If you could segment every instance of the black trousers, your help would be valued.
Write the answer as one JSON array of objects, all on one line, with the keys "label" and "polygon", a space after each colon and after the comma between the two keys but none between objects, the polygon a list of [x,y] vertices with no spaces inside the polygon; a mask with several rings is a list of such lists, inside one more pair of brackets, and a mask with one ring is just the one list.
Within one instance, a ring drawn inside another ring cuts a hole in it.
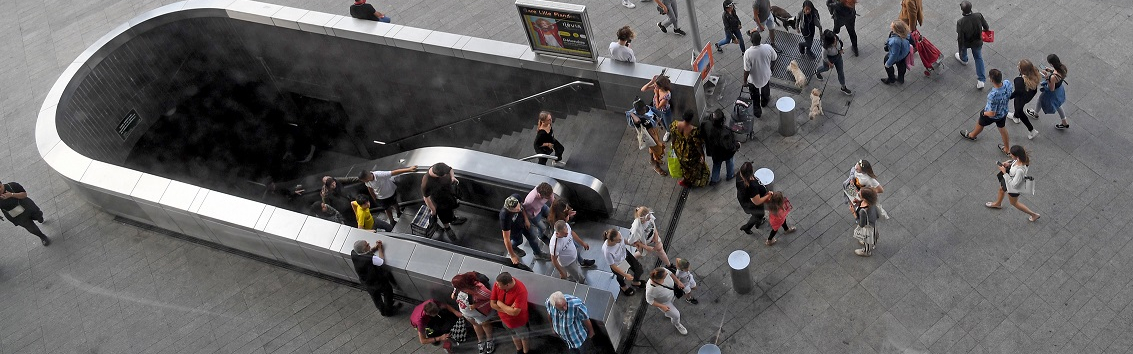
[{"label": "black trousers", "polygon": [[[642,266],[638,260],[631,254],[627,254],[626,259],[627,263],[629,263],[629,272],[633,277],[636,282],[643,272]],[[621,287],[626,287],[627,285],[626,280],[620,275],[614,276]]]},{"label": "black trousers", "polygon": [[855,28],[856,21],[855,17],[845,18],[841,18],[835,17],[834,22],[834,26],[833,31],[835,34],[839,34],[842,27],[845,26],[852,44],[852,48],[856,51],[858,47],[858,40]]},{"label": "black trousers", "polygon": [[755,228],[759,228],[762,224],[764,217],[765,210],[762,206],[758,206],[754,208],[744,208],[745,213],[750,214],[749,218],[747,222],[742,228],[746,230],[750,230],[754,227]]},{"label": "black trousers", "polygon": [[[555,138],[552,143],[553,143],[553,149],[548,147],[542,146],[536,148],[536,152],[542,154],[554,154],[558,159],[558,161],[562,161],[562,157],[565,150],[565,147]],[[544,158],[539,158],[538,163],[542,165],[546,165],[548,159]]]},{"label": "black trousers", "polygon": [[[756,87],[752,84],[748,84],[749,91],[752,97],[753,103],[757,103],[761,107],[767,107],[771,100],[770,98],[771,90],[769,83],[761,87]],[[761,110],[757,109],[753,109],[756,117],[761,117]],[[756,96],[758,92],[758,101],[756,101]]]},{"label": "black trousers", "polygon": [[393,288],[388,286],[383,288],[367,288],[367,292],[371,297],[375,306],[383,317],[389,317],[395,315],[395,309],[393,305]]},{"label": "black trousers", "polygon": [[[885,70],[889,81],[904,82],[905,74],[907,70],[906,63],[906,58],[902,58],[893,65],[893,67],[886,67]],[[894,75],[894,68],[896,68],[896,78]],[[887,61],[889,57],[887,53],[886,59]]]}]

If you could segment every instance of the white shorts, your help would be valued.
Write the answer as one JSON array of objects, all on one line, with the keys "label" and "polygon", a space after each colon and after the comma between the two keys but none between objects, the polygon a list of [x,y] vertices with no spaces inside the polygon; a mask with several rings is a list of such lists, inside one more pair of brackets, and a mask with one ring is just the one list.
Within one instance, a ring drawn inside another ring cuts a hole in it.
[{"label": "white shorts", "polygon": [[496,317],[496,312],[494,311],[489,312],[489,314],[485,315],[481,313],[477,310],[472,310],[470,311],[462,311],[464,318],[468,320],[473,324],[478,325],[486,323]]}]

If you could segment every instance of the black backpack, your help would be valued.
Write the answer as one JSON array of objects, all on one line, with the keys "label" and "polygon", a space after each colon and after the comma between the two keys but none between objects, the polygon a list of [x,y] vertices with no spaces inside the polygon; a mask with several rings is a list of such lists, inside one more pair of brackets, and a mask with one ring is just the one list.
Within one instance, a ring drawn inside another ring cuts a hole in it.
[{"label": "black backpack", "polygon": [[479,282],[485,286],[488,290],[492,290],[492,283],[489,277],[481,273],[477,272],[474,271],[476,277]]}]

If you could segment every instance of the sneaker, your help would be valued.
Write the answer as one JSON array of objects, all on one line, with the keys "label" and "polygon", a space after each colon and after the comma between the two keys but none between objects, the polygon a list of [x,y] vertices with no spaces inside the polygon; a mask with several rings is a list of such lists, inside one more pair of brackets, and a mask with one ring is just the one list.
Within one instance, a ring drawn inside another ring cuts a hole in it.
[{"label": "sneaker", "polygon": [[477,344],[477,348],[478,354],[486,354],[486,347],[484,343],[482,342],[478,343]]},{"label": "sneaker", "polygon": [[567,162],[565,161],[555,161],[551,164],[555,167],[565,167],[567,164]]},{"label": "sneaker", "polygon": [[465,217],[456,216],[452,222],[451,224],[454,225],[460,225],[465,223],[469,220]]},{"label": "sneaker", "polygon": [[668,31],[666,27],[660,22],[658,22],[657,25],[663,33],[668,33]]},{"label": "sneaker", "polygon": [[636,7],[636,5],[632,3],[631,3],[627,0],[623,0],[622,3],[623,6],[627,8],[632,9]]},{"label": "sneaker", "polygon": [[1061,124],[1056,124],[1056,129],[1060,129],[1061,130],[1070,128],[1068,124],[1063,124],[1059,123]]},{"label": "sneaker", "polygon": [[892,80],[885,78],[879,80],[884,84],[889,85],[894,84],[895,80]]},{"label": "sneaker", "polygon": [[677,330],[681,335],[687,335],[688,333],[687,329],[683,325],[679,324],[675,326]]},{"label": "sneaker", "polygon": [[486,343],[485,348],[486,346],[486,353],[489,354],[493,353],[495,349],[494,342],[495,341],[489,339]]},{"label": "sneaker", "polygon": [[1032,130],[1028,132],[1028,139],[1033,141],[1034,137],[1038,136],[1038,131],[1036,130]]},{"label": "sneaker", "polygon": [[714,43],[715,48],[718,53],[722,53],[724,52],[720,44],[716,43],[715,45]]},{"label": "sneaker", "polygon": [[820,81],[824,81],[824,79],[820,72],[815,74],[816,79]]},{"label": "sneaker", "polygon": [[840,88],[840,90],[841,92],[847,95],[853,95],[852,91],[847,88],[847,87],[844,86]]},{"label": "sneaker", "polygon": [[1014,117],[1013,112],[1009,112],[1009,114],[1008,114],[1011,118],[1012,122],[1016,124],[1020,124],[1021,122],[1022,121],[1018,118]]},{"label": "sneaker", "polygon": [[975,88],[981,90],[985,87],[985,83],[986,82],[977,80],[977,81]]},{"label": "sneaker", "polygon": [[1039,119],[1038,118],[1037,112],[1033,109],[1029,109],[1029,108],[1024,111],[1030,119],[1035,120]]},{"label": "sneaker", "polygon": [[963,65],[967,65],[968,64],[966,61],[962,60],[959,53],[957,52],[955,53],[954,54],[954,58]]},{"label": "sneaker", "polygon": [[668,142],[671,136],[671,133],[669,132],[666,132],[663,136],[661,141]]},{"label": "sneaker", "polygon": [[534,257],[535,260],[544,261],[548,261],[550,260],[550,256],[548,254],[544,253],[539,253],[541,254],[536,254]]},{"label": "sneaker", "polygon": [[972,138],[967,130],[961,130],[960,133],[961,136],[966,139],[975,141],[977,139],[973,138]]},{"label": "sneaker", "polygon": [[46,247],[50,245],[51,243],[50,239],[47,237],[42,237],[41,240],[42,245]]},{"label": "sneaker", "polygon": [[686,302],[691,303],[689,304],[695,305],[699,304],[699,303],[698,299],[687,297],[685,297]]},{"label": "sneaker", "polygon": [[869,257],[871,256],[871,252],[867,251],[863,248],[864,249],[857,249],[853,252],[857,255],[863,257]]},{"label": "sneaker", "polygon": [[674,33],[681,36],[685,36],[686,34],[682,29],[678,28],[674,28]]}]

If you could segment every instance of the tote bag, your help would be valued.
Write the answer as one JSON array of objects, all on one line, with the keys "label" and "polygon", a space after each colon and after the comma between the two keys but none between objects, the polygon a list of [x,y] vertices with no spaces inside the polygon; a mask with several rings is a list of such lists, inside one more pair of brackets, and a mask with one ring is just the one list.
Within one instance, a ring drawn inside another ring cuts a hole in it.
[{"label": "tote bag", "polygon": [[670,177],[677,179],[683,178],[683,173],[680,165],[680,161],[673,149],[669,149],[667,152],[667,163]]}]

